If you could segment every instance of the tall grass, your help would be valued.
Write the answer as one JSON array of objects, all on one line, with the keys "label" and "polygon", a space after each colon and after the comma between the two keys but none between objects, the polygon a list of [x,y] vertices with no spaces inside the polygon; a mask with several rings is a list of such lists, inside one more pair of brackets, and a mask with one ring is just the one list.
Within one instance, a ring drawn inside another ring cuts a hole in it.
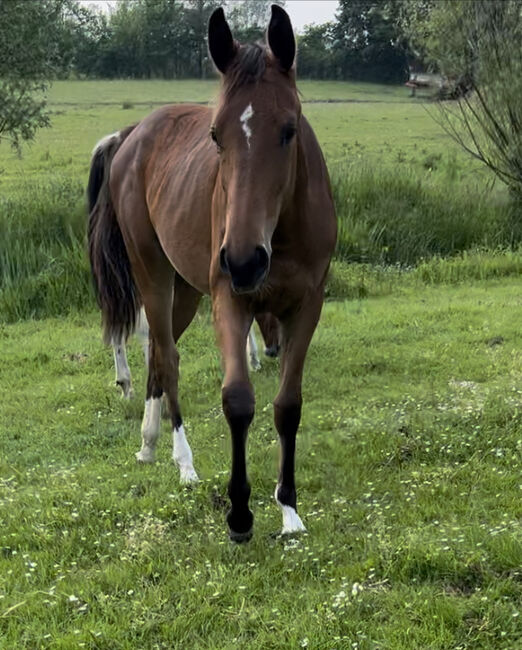
[{"label": "tall grass", "polygon": [[88,264],[85,254],[85,208],[84,189],[79,181],[65,177],[56,179],[51,182],[23,184],[15,195],[8,198],[0,198],[0,319],[8,322],[34,317],[54,316],[66,313],[72,309],[81,309],[91,302]]},{"label": "tall grass", "polygon": [[345,163],[332,170],[332,182],[339,223],[338,258],[346,261],[379,264],[397,264],[409,266],[434,256],[447,257],[478,247],[489,249],[512,248],[522,242],[522,220],[515,207],[504,200],[495,200],[489,192],[463,185],[451,180],[451,175],[439,175],[433,180],[407,165],[398,165],[395,169],[383,167],[371,167],[367,164],[351,164]]},{"label": "tall grass", "polygon": [[515,250],[470,250],[448,258],[434,257],[421,261],[415,266],[405,268],[398,265],[383,265],[363,263],[351,263],[336,259],[331,267],[326,289],[326,299],[358,299],[396,294],[414,287],[429,285],[452,285],[467,282],[504,278],[510,276],[522,275],[522,247]]},{"label": "tall grass", "polygon": [[[372,168],[368,165],[341,164],[331,170],[339,224],[339,239],[336,257],[339,262],[350,262],[350,268],[338,263],[334,268],[327,289],[329,298],[360,298],[369,295],[387,295],[397,287],[398,282],[440,283],[521,273],[522,259],[519,246],[522,241],[522,221],[512,206],[485,193],[474,193],[439,175],[433,180],[403,165],[396,169]],[[86,210],[83,184],[76,179],[61,176],[50,182],[23,184],[12,197],[0,199],[0,321],[6,322],[60,315],[94,306],[85,247]],[[403,274],[408,267],[416,272]]]}]

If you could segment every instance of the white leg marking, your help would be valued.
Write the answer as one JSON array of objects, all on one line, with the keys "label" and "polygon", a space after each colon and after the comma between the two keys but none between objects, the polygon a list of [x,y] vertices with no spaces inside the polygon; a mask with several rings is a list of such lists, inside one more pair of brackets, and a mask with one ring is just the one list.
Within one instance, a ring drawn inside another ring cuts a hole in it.
[{"label": "white leg marking", "polygon": [[113,349],[113,353],[116,375],[115,381],[117,385],[121,386],[124,398],[129,399],[133,393],[131,383],[131,376],[126,355],[126,349],[123,337],[119,342],[113,341],[111,342]]},{"label": "white leg marking", "polygon": [[195,482],[199,480],[193,466],[193,461],[192,452],[185,435],[184,428],[182,424],[179,428],[174,428],[173,433],[173,459],[179,467],[180,473],[180,483],[185,484]]},{"label": "white leg marking", "polygon": [[240,117],[240,123],[241,121],[243,131],[245,134],[247,141],[248,148],[250,149],[250,140],[252,135],[252,131],[248,123],[252,117],[254,113],[251,102],[243,112]]},{"label": "white leg marking", "polygon": [[142,307],[139,313],[136,321],[136,325],[135,332],[140,341],[143,350],[145,361],[146,368],[148,369],[149,363],[149,327],[144,308]]},{"label": "white leg marking", "polygon": [[138,461],[151,463],[155,461],[155,453],[157,441],[159,435],[161,422],[161,398],[152,398],[146,400],[144,413],[141,430],[142,436],[142,446],[140,451],[135,454]]},{"label": "white leg marking", "polygon": [[290,506],[282,504],[278,499],[277,495],[279,487],[277,484],[274,496],[279,507],[281,508],[283,517],[283,525],[281,534],[290,534],[300,532],[306,532],[306,529],[301,519],[294,508]]},{"label": "white leg marking", "polygon": [[258,351],[254,329],[253,324],[249,331],[247,339],[247,357],[249,361],[250,366],[253,371],[258,371],[261,367],[258,355]]}]

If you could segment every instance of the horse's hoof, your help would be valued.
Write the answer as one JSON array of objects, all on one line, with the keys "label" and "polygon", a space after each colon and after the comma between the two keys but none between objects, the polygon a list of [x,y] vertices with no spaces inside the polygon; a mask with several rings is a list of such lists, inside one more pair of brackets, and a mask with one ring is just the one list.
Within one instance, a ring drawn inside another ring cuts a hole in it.
[{"label": "horse's hoof", "polygon": [[266,356],[273,358],[277,357],[279,355],[280,347],[278,344],[276,344],[265,348],[264,352]]},{"label": "horse's hoof", "polygon": [[306,529],[302,521],[295,508],[289,505],[284,504],[279,500],[278,495],[281,487],[279,483],[276,487],[274,495],[275,500],[282,512],[283,520],[281,535],[291,535],[306,532]]},{"label": "horse's hoof", "polygon": [[184,485],[188,485],[196,483],[199,481],[199,477],[193,467],[184,468],[180,467],[180,484]]},{"label": "horse's hoof", "polygon": [[236,532],[229,528],[229,534],[230,540],[236,543],[244,543],[249,542],[253,535],[253,527],[249,531],[240,533]]},{"label": "horse's hoof", "polygon": [[248,508],[234,511],[232,509],[228,511],[226,519],[228,526],[230,540],[236,543],[241,543],[249,541],[253,534],[253,530],[254,518],[252,513]]},{"label": "horse's hoof", "polygon": [[288,536],[297,535],[302,533],[306,533],[307,531],[302,521],[299,516],[295,512],[295,518],[290,522],[285,522],[281,531],[281,536]]},{"label": "horse's hoof", "polygon": [[143,463],[151,464],[155,462],[155,453],[149,449],[145,448],[136,453],[135,455],[138,462]]},{"label": "horse's hoof", "polygon": [[128,400],[129,400],[134,396],[134,392],[131,383],[128,381],[116,381],[116,385],[120,387],[122,391],[122,398]]}]

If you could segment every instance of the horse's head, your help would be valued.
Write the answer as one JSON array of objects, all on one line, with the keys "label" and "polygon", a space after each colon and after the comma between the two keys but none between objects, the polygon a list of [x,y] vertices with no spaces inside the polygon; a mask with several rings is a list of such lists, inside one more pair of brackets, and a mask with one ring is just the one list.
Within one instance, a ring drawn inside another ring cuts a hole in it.
[{"label": "horse's head", "polygon": [[222,93],[214,117],[210,134],[215,143],[220,160],[215,199],[224,211],[224,229],[219,259],[222,272],[230,275],[233,289],[239,293],[253,292],[261,286],[268,273],[272,251],[271,240],[281,214],[291,199],[295,182],[297,154],[297,134],[301,111],[296,86],[293,66],[296,46],[290,19],[284,10],[274,4],[267,35],[268,46],[259,44],[243,46],[234,41],[222,9],[217,9],[211,17],[209,24],[209,48],[213,61],[222,75]]}]

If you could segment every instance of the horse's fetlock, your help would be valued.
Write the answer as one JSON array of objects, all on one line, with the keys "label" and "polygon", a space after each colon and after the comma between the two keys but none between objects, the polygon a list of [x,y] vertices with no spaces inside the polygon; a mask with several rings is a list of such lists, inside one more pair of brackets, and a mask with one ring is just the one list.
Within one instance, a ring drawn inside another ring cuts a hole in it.
[{"label": "horse's fetlock", "polygon": [[252,534],[254,519],[253,514],[248,507],[242,509],[233,506],[229,511],[226,517],[231,539],[238,542],[249,540]]},{"label": "horse's fetlock", "polygon": [[279,483],[276,488],[275,495],[276,500],[279,504],[287,506],[291,506],[295,510],[297,510],[297,498],[296,491],[295,487],[286,486]]},{"label": "horse's fetlock", "polygon": [[228,495],[231,500],[233,505],[236,504],[239,508],[241,504],[248,504],[249,499],[251,494],[251,485],[247,482],[240,481],[235,481],[233,477],[232,477],[228,485]]}]

